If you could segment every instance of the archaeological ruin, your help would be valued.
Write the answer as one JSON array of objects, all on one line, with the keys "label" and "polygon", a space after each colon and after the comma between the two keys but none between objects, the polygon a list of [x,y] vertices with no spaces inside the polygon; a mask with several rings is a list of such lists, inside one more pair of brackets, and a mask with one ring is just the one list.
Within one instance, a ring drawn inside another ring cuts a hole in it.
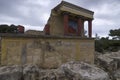
[{"label": "archaeological ruin", "polygon": [[[94,38],[92,38],[92,24],[93,16],[94,12],[91,11],[75,5],[64,1],[63,1],[51,10],[51,14],[49,19],[42,33],[38,35],[26,34],[0,34],[1,40],[1,54],[0,59],[1,57],[0,64],[3,65],[12,65],[17,64],[15,65],[32,64],[36,64],[44,68],[56,68],[62,64],[69,61],[85,61],[85,62],[93,64],[94,62]],[[85,35],[84,31],[84,22],[87,21],[88,23],[88,35]]]}]

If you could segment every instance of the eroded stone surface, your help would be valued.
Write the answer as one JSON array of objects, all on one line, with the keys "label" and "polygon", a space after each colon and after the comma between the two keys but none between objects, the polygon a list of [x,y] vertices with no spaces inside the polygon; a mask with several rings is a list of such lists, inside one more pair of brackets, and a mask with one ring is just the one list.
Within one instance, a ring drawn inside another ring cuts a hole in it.
[{"label": "eroded stone surface", "polygon": [[65,64],[64,64],[58,68],[56,69],[45,69],[39,68],[39,67],[35,65],[31,65],[17,66],[5,66],[0,68],[0,80],[109,80],[109,77],[107,73],[100,69],[92,65],[90,65],[86,63],[80,62],[76,62],[73,61],[69,62]]},{"label": "eroded stone surface", "polygon": [[119,80],[118,77],[119,75],[120,77],[120,70],[119,72],[120,66],[120,50],[117,52],[106,52],[105,54],[101,54],[96,56],[96,60],[95,61],[97,62],[95,62],[99,67],[103,69],[107,72],[108,72],[110,77],[112,78],[110,79],[116,80],[114,79]]},{"label": "eroded stone surface", "polygon": [[98,68],[93,65],[90,65],[86,63],[82,62],[69,62],[69,63],[62,65],[61,68],[63,69],[67,76],[73,78],[73,80],[109,80],[108,74],[102,70]]},{"label": "eroded stone surface", "polygon": [[113,73],[114,79],[119,80],[120,80],[120,69],[117,70]]},{"label": "eroded stone surface", "polygon": [[0,70],[0,80],[21,80],[22,76],[22,67],[20,66],[4,66],[6,67],[1,67]]},{"label": "eroded stone surface", "polygon": [[[97,62],[96,61],[97,65],[98,65],[109,71],[114,71],[120,68],[120,51],[116,52],[109,52],[108,54],[108,52],[104,54],[102,54],[96,57],[98,58],[96,60]],[[103,64],[104,64],[104,65],[103,66]]]}]

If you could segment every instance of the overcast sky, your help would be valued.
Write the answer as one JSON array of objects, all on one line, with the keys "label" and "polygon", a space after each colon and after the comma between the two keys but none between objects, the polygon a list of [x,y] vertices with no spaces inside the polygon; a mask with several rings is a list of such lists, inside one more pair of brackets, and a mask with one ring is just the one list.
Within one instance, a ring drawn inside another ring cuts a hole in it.
[{"label": "overcast sky", "polygon": [[[61,0],[0,0],[0,24],[9,24],[24,25],[27,31],[29,29],[42,30],[48,19],[50,14],[51,9],[61,2]],[[66,1],[77,5],[84,8],[91,10],[95,12],[94,14],[93,27],[93,36],[94,36],[96,32],[99,36],[107,36],[109,32],[110,29],[116,29],[120,28],[120,0],[64,0]],[[85,24],[85,29],[87,29],[87,21]]]}]

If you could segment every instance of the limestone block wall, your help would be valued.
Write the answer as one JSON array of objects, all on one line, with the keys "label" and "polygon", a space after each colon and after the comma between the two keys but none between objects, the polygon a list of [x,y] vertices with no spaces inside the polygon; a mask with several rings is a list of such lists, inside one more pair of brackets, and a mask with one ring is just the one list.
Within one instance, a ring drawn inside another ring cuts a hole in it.
[{"label": "limestone block wall", "polygon": [[85,61],[90,63],[94,63],[94,41],[93,39],[89,39],[71,38],[51,38],[53,37],[43,38],[40,37],[36,38],[14,37],[4,37],[2,38],[1,51],[1,64],[4,65],[11,65],[16,64],[20,65],[27,64],[36,64],[40,66],[40,67],[47,68],[56,68],[62,64],[68,61],[78,60],[79,61]]},{"label": "limestone block wall", "polygon": [[64,35],[64,29],[63,25],[64,27],[63,22],[63,15],[57,14],[56,12],[52,11],[51,16],[48,21],[48,24],[50,24],[50,35],[59,35],[57,36],[61,35]]},{"label": "limestone block wall", "polygon": [[[1,60],[1,36],[0,38],[0,60]],[[0,61],[0,65],[1,65],[1,61]]]}]

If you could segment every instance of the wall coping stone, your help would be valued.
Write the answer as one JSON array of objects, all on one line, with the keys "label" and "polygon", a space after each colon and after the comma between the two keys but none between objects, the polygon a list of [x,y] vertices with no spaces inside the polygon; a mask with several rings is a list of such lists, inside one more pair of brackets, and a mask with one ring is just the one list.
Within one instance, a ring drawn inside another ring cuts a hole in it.
[{"label": "wall coping stone", "polygon": [[90,40],[94,40],[94,38],[83,37],[77,36],[68,36],[56,35],[57,36],[53,35],[42,35],[44,34],[38,35],[26,34],[22,34],[8,33],[0,33],[0,37],[3,38],[47,38],[56,39],[54,38],[59,39],[76,39],[87,40],[85,39]]}]

